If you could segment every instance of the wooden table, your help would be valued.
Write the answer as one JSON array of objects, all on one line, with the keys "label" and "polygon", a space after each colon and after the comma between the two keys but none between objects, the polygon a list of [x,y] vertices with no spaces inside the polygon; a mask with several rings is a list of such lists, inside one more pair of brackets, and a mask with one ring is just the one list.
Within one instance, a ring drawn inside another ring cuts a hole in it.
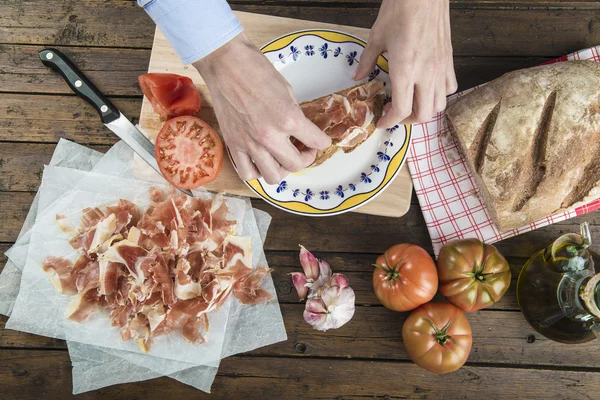
[{"label": "wooden table", "polygon": [[[597,342],[572,347],[554,343],[535,333],[519,312],[514,289],[519,269],[527,257],[562,233],[576,231],[581,220],[589,220],[595,233],[600,220],[598,212],[504,241],[497,246],[510,260],[514,276],[513,285],[501,302],[488,310],[467,314],[474,333],[474,346],[467,364],[456,373],[436,377],[411,363],[401,341],[401,326],[407,314],[391,312],[379,305],[372,292],[370,263],[390,245],[401,242],[414,242],[431,251],[428,235],[415,198],[407,216],[397,219],[351,214],[326,218],[307,218],[284,213],[258,200],[252,203],[274,216],[266,247],[290,340],[223,361],[213,387],[213,398],[241,399],[268,398],[284,399],[305,398],[529,398],[596,398],[600,397],[600,348]],[[127,116],[138,115],[142,97],[135,78],[147,70],[154,24],[132,0],[50,0],[24,1],[0,0],[0,241],[0,252],[4,252],[15,239],[39,184],[43,165],[48,161],[58,139],[63,136],[104,152],[117,138],[100,124],[97,114],[85,103],[72,95],[64,81],[41,65],[36,54],[43,46],[52,45],[72,56],[79,66]],[[455,63],[461,90],[514,69],[531,66],[575,50],[600,43],[600,3],[593,0],[454,0],[451,5]],[[63,341],[0,329],[0,397],[14,399],[69,398],[71,391],[70,360]],[[287,273],[298,269],[298,242],[330,262],[334,271],[346,273],[356,293],[357,308],[355,318],[344,328],[324,333],[315,331],[302,321],[303,305],[298,303]],[[367,27],[375,20],[380,0],[320,0],[231,0],[232,7],[238,10]],[[107,388],[79,396],[83,398],[209,398],[203,393],[167,378]]]}]

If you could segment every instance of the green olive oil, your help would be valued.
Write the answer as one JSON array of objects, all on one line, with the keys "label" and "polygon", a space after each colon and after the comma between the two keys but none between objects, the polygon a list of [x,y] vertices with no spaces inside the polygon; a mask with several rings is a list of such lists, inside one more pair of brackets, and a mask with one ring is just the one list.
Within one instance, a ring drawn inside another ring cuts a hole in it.
[{"label": "green olive oil", "polygon": [[565,343],[582,343],[594,339],[600,330],[600,308],[600,256],[589,250],[591,239],[588,223],[581,225],[581,235],[571,234],[563,235],[547,248],[533,255],[524,266],[520,273],[517,285],[517,298],[524,317],[537,332],[552,340]]}]

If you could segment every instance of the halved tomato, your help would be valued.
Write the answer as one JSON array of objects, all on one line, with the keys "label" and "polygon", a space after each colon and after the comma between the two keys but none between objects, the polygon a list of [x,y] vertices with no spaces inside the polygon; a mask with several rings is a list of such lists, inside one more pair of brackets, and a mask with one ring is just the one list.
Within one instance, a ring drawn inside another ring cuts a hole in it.
[{"label": "halved tomato", "polygon": [[144,94],[152,104],[154,111],[160,115],[161,120],[166,120],[173,117],[184,115],[190,115],[198,113],[201,107],[201,102],[199,94],[190,78],[175,74],[163,73],[147,73],[138,77],[139,84]]},{"label": "halved tomato", "polygon": [[177,188],[186,189],[194,189],[215,179],[222,167],[223,155],[223,145],[217,133],[205,122],[198,118],[191,116],[180,116],[167,121],[158,134],[155,145],[155,156],[161,172],[166,179]]}]

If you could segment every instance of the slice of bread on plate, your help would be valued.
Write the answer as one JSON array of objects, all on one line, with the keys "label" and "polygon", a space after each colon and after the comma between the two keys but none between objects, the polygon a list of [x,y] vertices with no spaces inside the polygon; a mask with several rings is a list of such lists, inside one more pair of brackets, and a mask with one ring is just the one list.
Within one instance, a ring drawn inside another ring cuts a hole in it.
[{"label": "slice of bread on plate", "polygon": [[382,82],[376,79],[369,82],[351,87],[310,101],[301,103],[300,106],[306,117],[332,138],[332,144],[326,149],[318,152],[315,160],[311,167],[320,165],[340,150],[350,153],[370,137],[375,130],[376,123],[382,117],[385,95],[384,86]]}]

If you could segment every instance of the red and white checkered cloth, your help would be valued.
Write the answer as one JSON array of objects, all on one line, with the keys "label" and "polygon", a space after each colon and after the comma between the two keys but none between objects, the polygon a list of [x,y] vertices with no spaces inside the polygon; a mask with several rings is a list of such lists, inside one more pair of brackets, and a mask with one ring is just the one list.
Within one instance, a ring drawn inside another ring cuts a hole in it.
[{"label": "red and white checkered cloth", "polygon": [[[477,194],[476,185],[456,142],[449,132],[444,113],[440,113],[434,120],[427,123],[413,125],[412,140],[407,160],[414,186],[432,242],[435,255],[437,256],[442,246],[450,240],[475,237],[489,244],[532,230],[596,210],[600,208],[600,199],[568,211],[549,216],[522,228],[500,233],[493,224],[484,204]],[[553,60],[549,63],[561,62],[571,60],[592,60],[600,63],[600,45]],[[469,92],[475,88],[450,96],[449,103]]]}]

